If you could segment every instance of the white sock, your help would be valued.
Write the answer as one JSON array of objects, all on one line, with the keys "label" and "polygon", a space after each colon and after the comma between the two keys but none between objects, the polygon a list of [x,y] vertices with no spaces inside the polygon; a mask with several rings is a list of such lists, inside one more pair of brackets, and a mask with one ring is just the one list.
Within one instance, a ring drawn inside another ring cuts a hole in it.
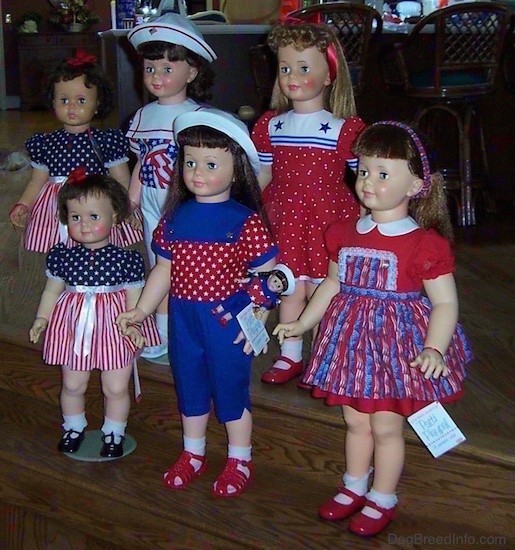
[{"label": "white sock", "polygon": [[63,422],[62,426],[65,431],[73,430],[77,432],[82,432],[86,428],[88,424],[86,419],[85,412],[75,415],[63,415]]},{"label": "white sock", "polygon": [[105,436],[110,435],[112,432],[114,435],[114,443],[118,444],[125,435],[125,430],[128,422],[123,422],[115,421],[105,416],[103,425],[101,430]]},{"label": "white sock", "polygon": [[195,455],[201,456],[205,456],[206,442],[206,437],[198,438],[189,438],[183,435],[183,440],[184,450]]},{"label": "white sock", "polygon": [[[372,470],[371,468],[368,473],[361,477],[360,478],[352,476],[347,473],[345,473],[343,477],[343,481],[344,487],[351,491],[357,495],[362,496],[366,494],[368,489],[368,484],[369,476]],[[347,495],[340,493],[338,493],[334,498],[335,501],[341,504],[350,504],[353,499]]]},{"label": "white sock", "polygon": [[[393,508],[397,503],[398,499],[395,493],[390,494],[380,493],[372,488],[366,495],[367,499],[373,502],[382,508],[389,509]],[[380,518],[382,514],[376,510],[366,505],[362,510],[363,514],[375,519]]]},{"label": "white sock", "polygon": [[[302,360],[302,356],[303,340],[292,340],[283,342],[280,349],[280,355],[288,358],[295,362],[298,362]],[[291,366],[291,365],[283,361],[278,360],[274,365],[274,367],[283,370],[288,370]]]},{"label": "white sock", "polygon": [[166,314],[156,313],[155,317],[156,323],[157,328],[163,345],[167,345],[168,341],[168,315]]},{"label": "white sock", "polygon": [[228,458],[233,458],[244,461],[250,461],[252,457],[251,455],[252,451],[252,446],[246,447],[235,446],[228,444]]}]

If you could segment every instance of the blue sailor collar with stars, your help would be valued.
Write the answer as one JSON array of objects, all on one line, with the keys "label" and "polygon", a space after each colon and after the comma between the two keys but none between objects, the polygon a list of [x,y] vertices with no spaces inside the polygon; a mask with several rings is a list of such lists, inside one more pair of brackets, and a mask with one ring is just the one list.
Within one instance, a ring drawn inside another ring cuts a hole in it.
[{"label": "blue sailor collar with stars", "polygon": [[409,216],[402,219],[384,223],[378,223],[373,220],[370,214],[358,220],[356,227],[357,233],[364,234],[371,232],[375,227],[383,236],[397,236],[404,235],[419,229],[419,226],[414,219]]},{"label": "blue sailor collar with stars", "polygon": [[271,143],[275,146],[308,147],[312,147],[326,149],[336,149],[339,135],[345,120],[336,118],[330,112],[323,110],[314,113],[300,114],[291,110],[274,117],[270,121],[269,130]]}]

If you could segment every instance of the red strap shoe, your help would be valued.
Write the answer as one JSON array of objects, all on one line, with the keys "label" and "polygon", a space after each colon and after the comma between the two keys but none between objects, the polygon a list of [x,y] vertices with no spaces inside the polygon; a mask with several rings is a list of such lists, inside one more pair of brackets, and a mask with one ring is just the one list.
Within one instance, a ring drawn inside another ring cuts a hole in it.
[{"label": "red strap shoe", "polygon": [[228,458],[226,463],[224,469],[215,482],[212,491],[215,496],[224,497],[231,497],[239,495],[247,486],[250,482],[253,476],[253,465],[252,461],[245,461],[233,458]]},{"label": "red strap shoe", "polygon": [[338,521],[347,518],[358,511],[362,509],[366,501],[366,497],[358,495],[344,487],[338,487],[338,494],[343,494],[352,499],[352,503],[344,504],[338,502],[332,498],[323,503],[319,508],[318,511],[319,516],[323,519],[331,521]]},{"label": "red strap shoe", "polygon": [[349,523],[348,528],[349,531],[357,535],[364,537],[369,537],[377,535],[385,529],[391,521],[395,519],[396,515],[395,507],[388,509],[382,508],[375,503],[367,499],[365,506],[368,506],[382,514],[379,518],[372,518],[361,512],[352,517]]},{"label": "red strap shoe", "polygon": [[[196,455],[187,451],[183,451],[177,461],[167,470],[163,476],[163,483],[166,488],[179,490],[186,488],[191,481],[202,474],[206,470],[207,464],[207,460],[205,456]],[[200,468],[196,470],[191,461],[196,460],[201,462]],[[178,477],[183,482],[180,484],[176,484],[174,480]]]},{"label": "red strap shoe", "polygon": [[294,378],[300,375],[304,372],[304,366],[303,361],[295,362],[290,358],[283,356],[279,356],[274,361],[274,366],[277,361],[284,361],[291,366],[287,369],[280,369],[273,366],[261,376],[261,381],[270,384],[283,384],[288,382]]}]

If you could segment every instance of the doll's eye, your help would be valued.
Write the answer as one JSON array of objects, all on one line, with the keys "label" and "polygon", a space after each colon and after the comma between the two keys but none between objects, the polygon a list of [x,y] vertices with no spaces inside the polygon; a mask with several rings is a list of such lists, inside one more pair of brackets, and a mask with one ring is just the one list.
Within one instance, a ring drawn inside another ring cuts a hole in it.
[{"label": "doll's eye", "polygon": [[281,67],[279,69],[280,74],[281,74],[285,75],[290,73],[290,68],[285,66]]},{"label": "doll's eye", "polygon": [[100,215],[96,214],[91,214],[91,216],[90,216],[93,221],[98,221],[100,219]]},{"label": "doll's eye", "polygon": [[305,74],[310,72],[310,68],[307,66],[305,65],[300,67],[300,72],[304,74]]},{"label": "doll's eye", "polygon": [[71,214],[70,216],[70,220],[73,222],[78,222],[80,220],[80,216],[76,214]]},{"label": "doll's eye", "polygon": [[208,162],[207,165],[207,166],[209,170],[213,170],[217,169],[218,165],[216,163],[212,162]]},{"label": "doll's eye", "polygon": [[185,167],[189,169],[193,169],[195,166],[195,162],[191,160],[188,160],[184,162]]},{"label": "doll's eye", "polygon": [[173,73],[173,67],[166,67],[165,66],[164,71],[166,74],[170,74]]},{"label": "doll's eye", "polygon": [[363,169],[358,169],[358,173],[357,171],[358,177],[362,178],[366,178],[368,174],[367,170]]},{"label": "doll's eye", "polygon": [[86,104],[87,100],[84,98],[79,98],[78,101],[79,104],[82,105]]},{"label": "doll's eye", "polygon": [[383,180],[387,180],[389,177],[387,173],[385,172],[380,172],[379,175],[379,179]]},{"label": "doll's eye", "polygon": [[144,69],[147,74],[153,74],[154,72],[154,68],[151,66],[146,66]]},{"label": "doll's eye", "polygon": [[58,100],[60,104],[64,105],[68,104],[69,100],[66,98],[61,98]]}]

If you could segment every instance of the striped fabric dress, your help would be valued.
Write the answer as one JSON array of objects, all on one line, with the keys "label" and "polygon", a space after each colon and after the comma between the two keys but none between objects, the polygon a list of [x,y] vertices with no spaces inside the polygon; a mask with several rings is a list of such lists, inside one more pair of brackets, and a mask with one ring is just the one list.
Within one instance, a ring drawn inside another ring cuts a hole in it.
[{"label": "striped fabric dress", "polygon": [[407,416],[434,401],[451,402],[461,397],[466,364],[473,359],[469,344],[460,325],[456,329],[444,358],[451,373],[446,377],[426,380],[419,368],[411,368],[409,364],[423,348],[431,309],[430,301],[421,294],[423,280],[433,279],[454,271],[454,262],[448,242],[433,231],[421,230],[411,218],[385,224],[375,224],[369,215],[357,223],[339,222],[331,226],[326,233],[326,243],[332,260],[338,263],[340,292],[334,296],[322,320],[309,365],[304,376],[304,382],[313,386],[312,396],[324,398],[329,405],[349,405],[361,412],[391,411]]},{"label": "striped fabric dress", "polygon": [[[57,243],[62,242],[71,247],[77,244],[68,237],[67,227],[59,222],[57,207],[57,196],[60,189],[70,171],[80,166],[85,166],[88,174],[107,174],[110,167],[128,162],[128,141],[120,130],[109,129],[103,131],[91,128],[87,131],[76,134],[71,134],[62,129],[46,134],[35,134],[25,143],[33,167],[48,173],[49,179],[40,192],[32,209],[23,244],[27,250],[46,253]],[[142,240],[143,233],[134,229],[125,221],[111,228],[110,242],[116,246],[126,247]]]},{"label": "striped fabric dress", "polygon": [[[47,259],[47,277],[66,282],[65,290],[59,298],[50,317],[43,347],[43,359],[49,365],[66,365],[73,370],[114,370],[130,365],[140,352],[128,338],[120,334],[115,323],[116,317],[126,309],[126,292],[129,287],[144,287],[144,260],[139,252],[124,250],[111,244],[99,249],[87,249],[81,245],[69,249],[61,242],[51,250]],[[141,329],[148,346],[158,345],[160,341],[153,317],[148,317]]]}]

